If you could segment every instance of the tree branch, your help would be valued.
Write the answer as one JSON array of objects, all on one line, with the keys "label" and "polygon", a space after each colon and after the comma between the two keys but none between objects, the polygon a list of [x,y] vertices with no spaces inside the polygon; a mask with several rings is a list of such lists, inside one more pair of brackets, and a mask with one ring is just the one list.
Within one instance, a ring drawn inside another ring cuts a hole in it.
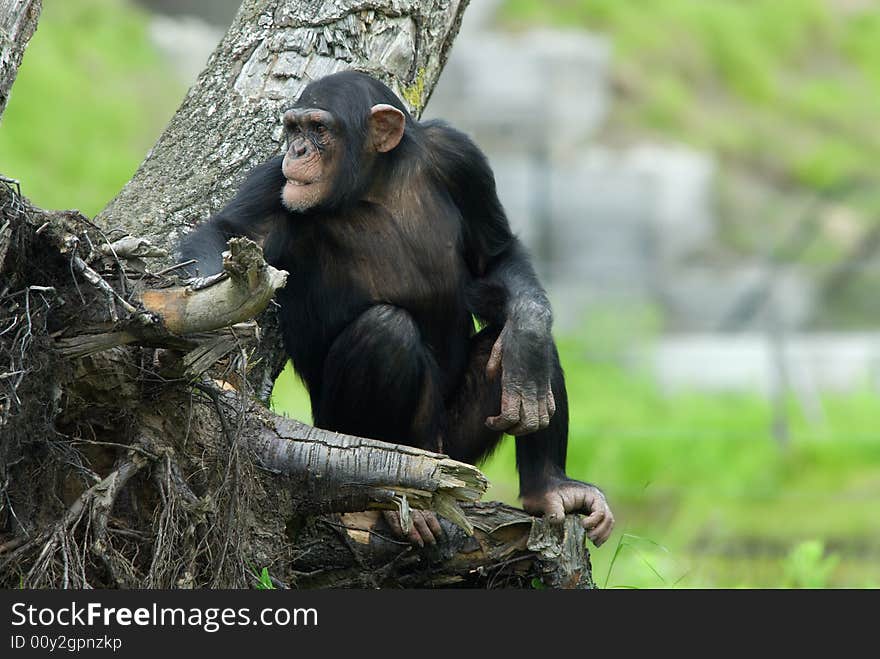
[{"label": "tree branch", "polygon": [[298,588],[331,587],[375,588],[384,586],[434,588],[438,587],[533,588],[537,579],[543,587],[576,589],[593,588],[588,552],[585,547],[585,531],[574,516],[567,517],[563,525],[552,525],[509,506],[497,503],[463,504],[462,509],[474,530],[472,537],[441,519],[444,534],[437,545],[417,551],[394,538],[378,513],[371,511],[338,515],[337,521],[324,520],[309,531],[301,542],[310,543],[310,550],[294,560],[295,584]]},{"label": "tree branch", "polygon": [[251,319],[264,310],[274,296],[276,290],[284,286],[288,273],[265,264],[260,247],[246,238],[234,238],[229,241],[229,251],[224,254],[224,276],[183,287],[147,290],[140,296],[144,307],[160,317],[166,329],[178,335],[190,334],[218,329]]},{"label": "tree branch", "polygon": [[263,429],[250,441],[263,467],[294,478],[308,508],[321,512],[361,511],[370,508],[396,509],[406,518],[408,506],[435,510],[470,534],[474,529],[458,506],[459,501],[477,501],[487,489],[488,481],[476,467],[450,459],[445,456],[402,445],[398,445],[322,430],[297,421],[265,414]]},{"label": "tree branch", "polygon": [[8,101],[11,88],[14,82],[26,48],[37,27],[42,7],[41,0],[0,0],[0,116],[2,116]]}]

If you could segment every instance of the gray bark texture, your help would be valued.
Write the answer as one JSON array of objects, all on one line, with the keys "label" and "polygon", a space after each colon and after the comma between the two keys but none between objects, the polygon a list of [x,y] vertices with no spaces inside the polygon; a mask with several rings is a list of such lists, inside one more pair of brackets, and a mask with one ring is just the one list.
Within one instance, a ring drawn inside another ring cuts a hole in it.
[{"label": "gray bark texture", "polygon": [[[231,239],[222,274],[193,282],[180,281],[171,251],[177,233],[205,217],[230,196],[247,168],[278,150],[277,117],[308,80],[352,65],[372,72],[396,88],[418,114],[442,67],[466,3],[435,0],[334,1],[248,0],[171,123],[136,175],[94,223],[75,211],[48,212],[31,206],[14,183],[0,182],[0,587],[245,587],[257,584],[256,571],[267,567],[276,587],[533,586],[583,588],[592,586],[584,533],[574,517],[557,527],[500,504],[477,504],[488,482],[478,469],[435,453],[322,430],[272,414],[263,402],[285,358],[268,305],[288,274],[266,265],[259,247],[247,239]],[[436,510],[446,534],[438,546],[419,550],[393,537],[380,511],[396,510],[406,528],[412,508]]]},{"label": "gray bark texture", "polygon": [[1,118],[8,101],[11,88],[15,80],[25,50],[36,29],[42,6],[40,0],[0,0],[0,116]]}]

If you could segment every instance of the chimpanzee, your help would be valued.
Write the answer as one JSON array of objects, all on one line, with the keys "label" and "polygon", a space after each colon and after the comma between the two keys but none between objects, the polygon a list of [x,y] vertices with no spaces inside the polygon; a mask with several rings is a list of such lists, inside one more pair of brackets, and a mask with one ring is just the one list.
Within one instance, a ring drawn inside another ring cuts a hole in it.
[{"label": "chimpanzee", "polygon": [[[208,222],[183,238],[180,257],[197,260],[201,276],[219,272],[227,238],[243,235],[262,242],[266,261],[291,273],[285,287],[277,293],[285,348],[309,392],[316,427],[414,446],[473,463],[489,455],[505,432],[516,436],[516,457],[524,509],[560,523],[566,513],[585,512],[582,522],[597,547],[609,537],[615,520],[599,488],[564,475],[568,428],[568,408],[563,373],[551,334],[551,308],[524,248],[511,231],[486,157],[468,137],[441,121],[417,122],[390,88],[364,73],[347,70],[310,83],[283,117],[288,146],[285,154],[256,167],[231,202]],[[434,543],[441,529],[432,513],[416,513],[410,539],[414,544]],[[395,515],[385,515],[395,532],[404,535]]]}]

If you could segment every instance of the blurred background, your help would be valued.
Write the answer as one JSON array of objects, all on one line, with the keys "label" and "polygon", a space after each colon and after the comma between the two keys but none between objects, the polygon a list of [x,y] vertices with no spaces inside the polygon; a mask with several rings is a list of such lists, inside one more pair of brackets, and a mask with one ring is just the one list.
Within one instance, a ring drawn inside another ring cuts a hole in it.
[{"label": "blurred background", "polygon": [[[596,582],[606,587],[880,587],[880,196],[880,6],[869,0],[475,0],[424,116],[442,117],[471,134],[489,156],[511,223],[529,247],[553,301],[559,342],[572,406],[568,473],[605,488],[619,523],[609,543],[592,553]],[[44,0],[43,17],[22,66],[0,129],[0,173],[21,179],[23,191],[40,206],[98,212],[130,177],[172,114],[234,15],[238,0]],[[517,503],[513,443],[509,439],[484,467],[493,484],[489,497]],[[277,410],[310,421],[306,394],[289,370],[279,379],[273,401]]]}]

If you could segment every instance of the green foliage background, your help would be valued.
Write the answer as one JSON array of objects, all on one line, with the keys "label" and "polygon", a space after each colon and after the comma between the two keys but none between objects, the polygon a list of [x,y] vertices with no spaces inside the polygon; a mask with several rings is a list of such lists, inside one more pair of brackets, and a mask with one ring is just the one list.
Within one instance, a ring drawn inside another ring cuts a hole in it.
[{"label": "green foliage background", "polygon": [[[621,514],[623,543],[608,585],[811,586],[880,584],[876,563],[880,555],[880,447],[876,382],[846,396],[825,396],[821,402],[821,419],[808,421],[795,401],[789,401],[790,445],[780,449],[772,438],[773,415],[768,403],[757,396],[665,395],[655,383],[614,366],[608,359],[589,360],[605,339],[628,326],[625,318],[616,318],[617,330],[595,332],[601,323],[588,325],[562,349],[573,401],[570,472],[606,485]],[[650,138],[683,141],[717,156],[722,188],[756,181],[776,194],[759,213],[722,209],[722,237],[733,252],[764,254],[788,228],[771,206],[782,199],[832,198],[867,227],[875,224],[880,206],[880,7],[872,3],[849,3],[820,0],[504,0],[501,22],[513,31],[545,24],[564,29],[586,29],[611,38],[614,107],[602,136],[613,141]],[[818,325],[845,327],[877,326],[876,280],[867,273],[829,302]],[[799,258],[798,264],[816,268],[836,263],[847,251],[826,231]],[[490,474],[513,463],[507,451],[487,467]],[[613,559],[604,550],[593,554],[599,574]]]},{"label": "green foliage background", "polygon": [[[592,317],[575,336],[559,337],[572,407],[569,474],[603,485],[618,515],[618,529],[607,545],[593,553],[596,580],[610,587],[719,586],[867,586],[880,584],[880,405],[872,382],[849,395],[823,397],[821,419],[809,422],[795,400],[789,403],[790,444],[780,448],[771,435],[772,409],[758,395],[667,394],[646,375],[620,365],[622,349],[628,341],[652,341],[657,324],[611,313]],[[503,20],[514,29],[539,22],[604,31],[614,38],[619,93],[614,120],[622,130],[686,140],[719,154],[733,165],[762,171],[788,186],[819,189],[849,180],[875,181],[880,141],[880,10],[845,17],[829,12],[825,1],[596,0],[544,2],[507,0]],[[78,207],[89,215],[97,212],[133,173],[185,92],[146,39],[146,15],[123,0],[49,0],[0,126],[0,172],[21,179],[24,192],[45,208]],[[489,496],[515,503],[517,492],[511,439],[484,467],[494,485]],[[307,398],[290,371],[279,380],[274,397],[275,409],[309,420]]]},{"label": "green foliage background", "polygon": [[[567,28],[585,28],[613,36],[616,82],[625,99],[616,105],[615,119],[629,127],[675,136],[789,184],[822,189],[856,179],[877,182],[880,135],[880,12],[870,3],[848,3],[823,0],[623,0],[505,0],[502,17],[515,29],[542,23]],[[868,9],[844,11],[846,5],[868,5]]]},{"label": "green foliage background", "polygon": [[46,0],[36,32],[25,55],[0,128],[0,172],[22,181],[26,195],[39,206],[50,208],[77,208],[89,216],[97,213],[130,178],[170,118],[185,92],[147,38],[147,15],[129,3],[118,0]]}]

